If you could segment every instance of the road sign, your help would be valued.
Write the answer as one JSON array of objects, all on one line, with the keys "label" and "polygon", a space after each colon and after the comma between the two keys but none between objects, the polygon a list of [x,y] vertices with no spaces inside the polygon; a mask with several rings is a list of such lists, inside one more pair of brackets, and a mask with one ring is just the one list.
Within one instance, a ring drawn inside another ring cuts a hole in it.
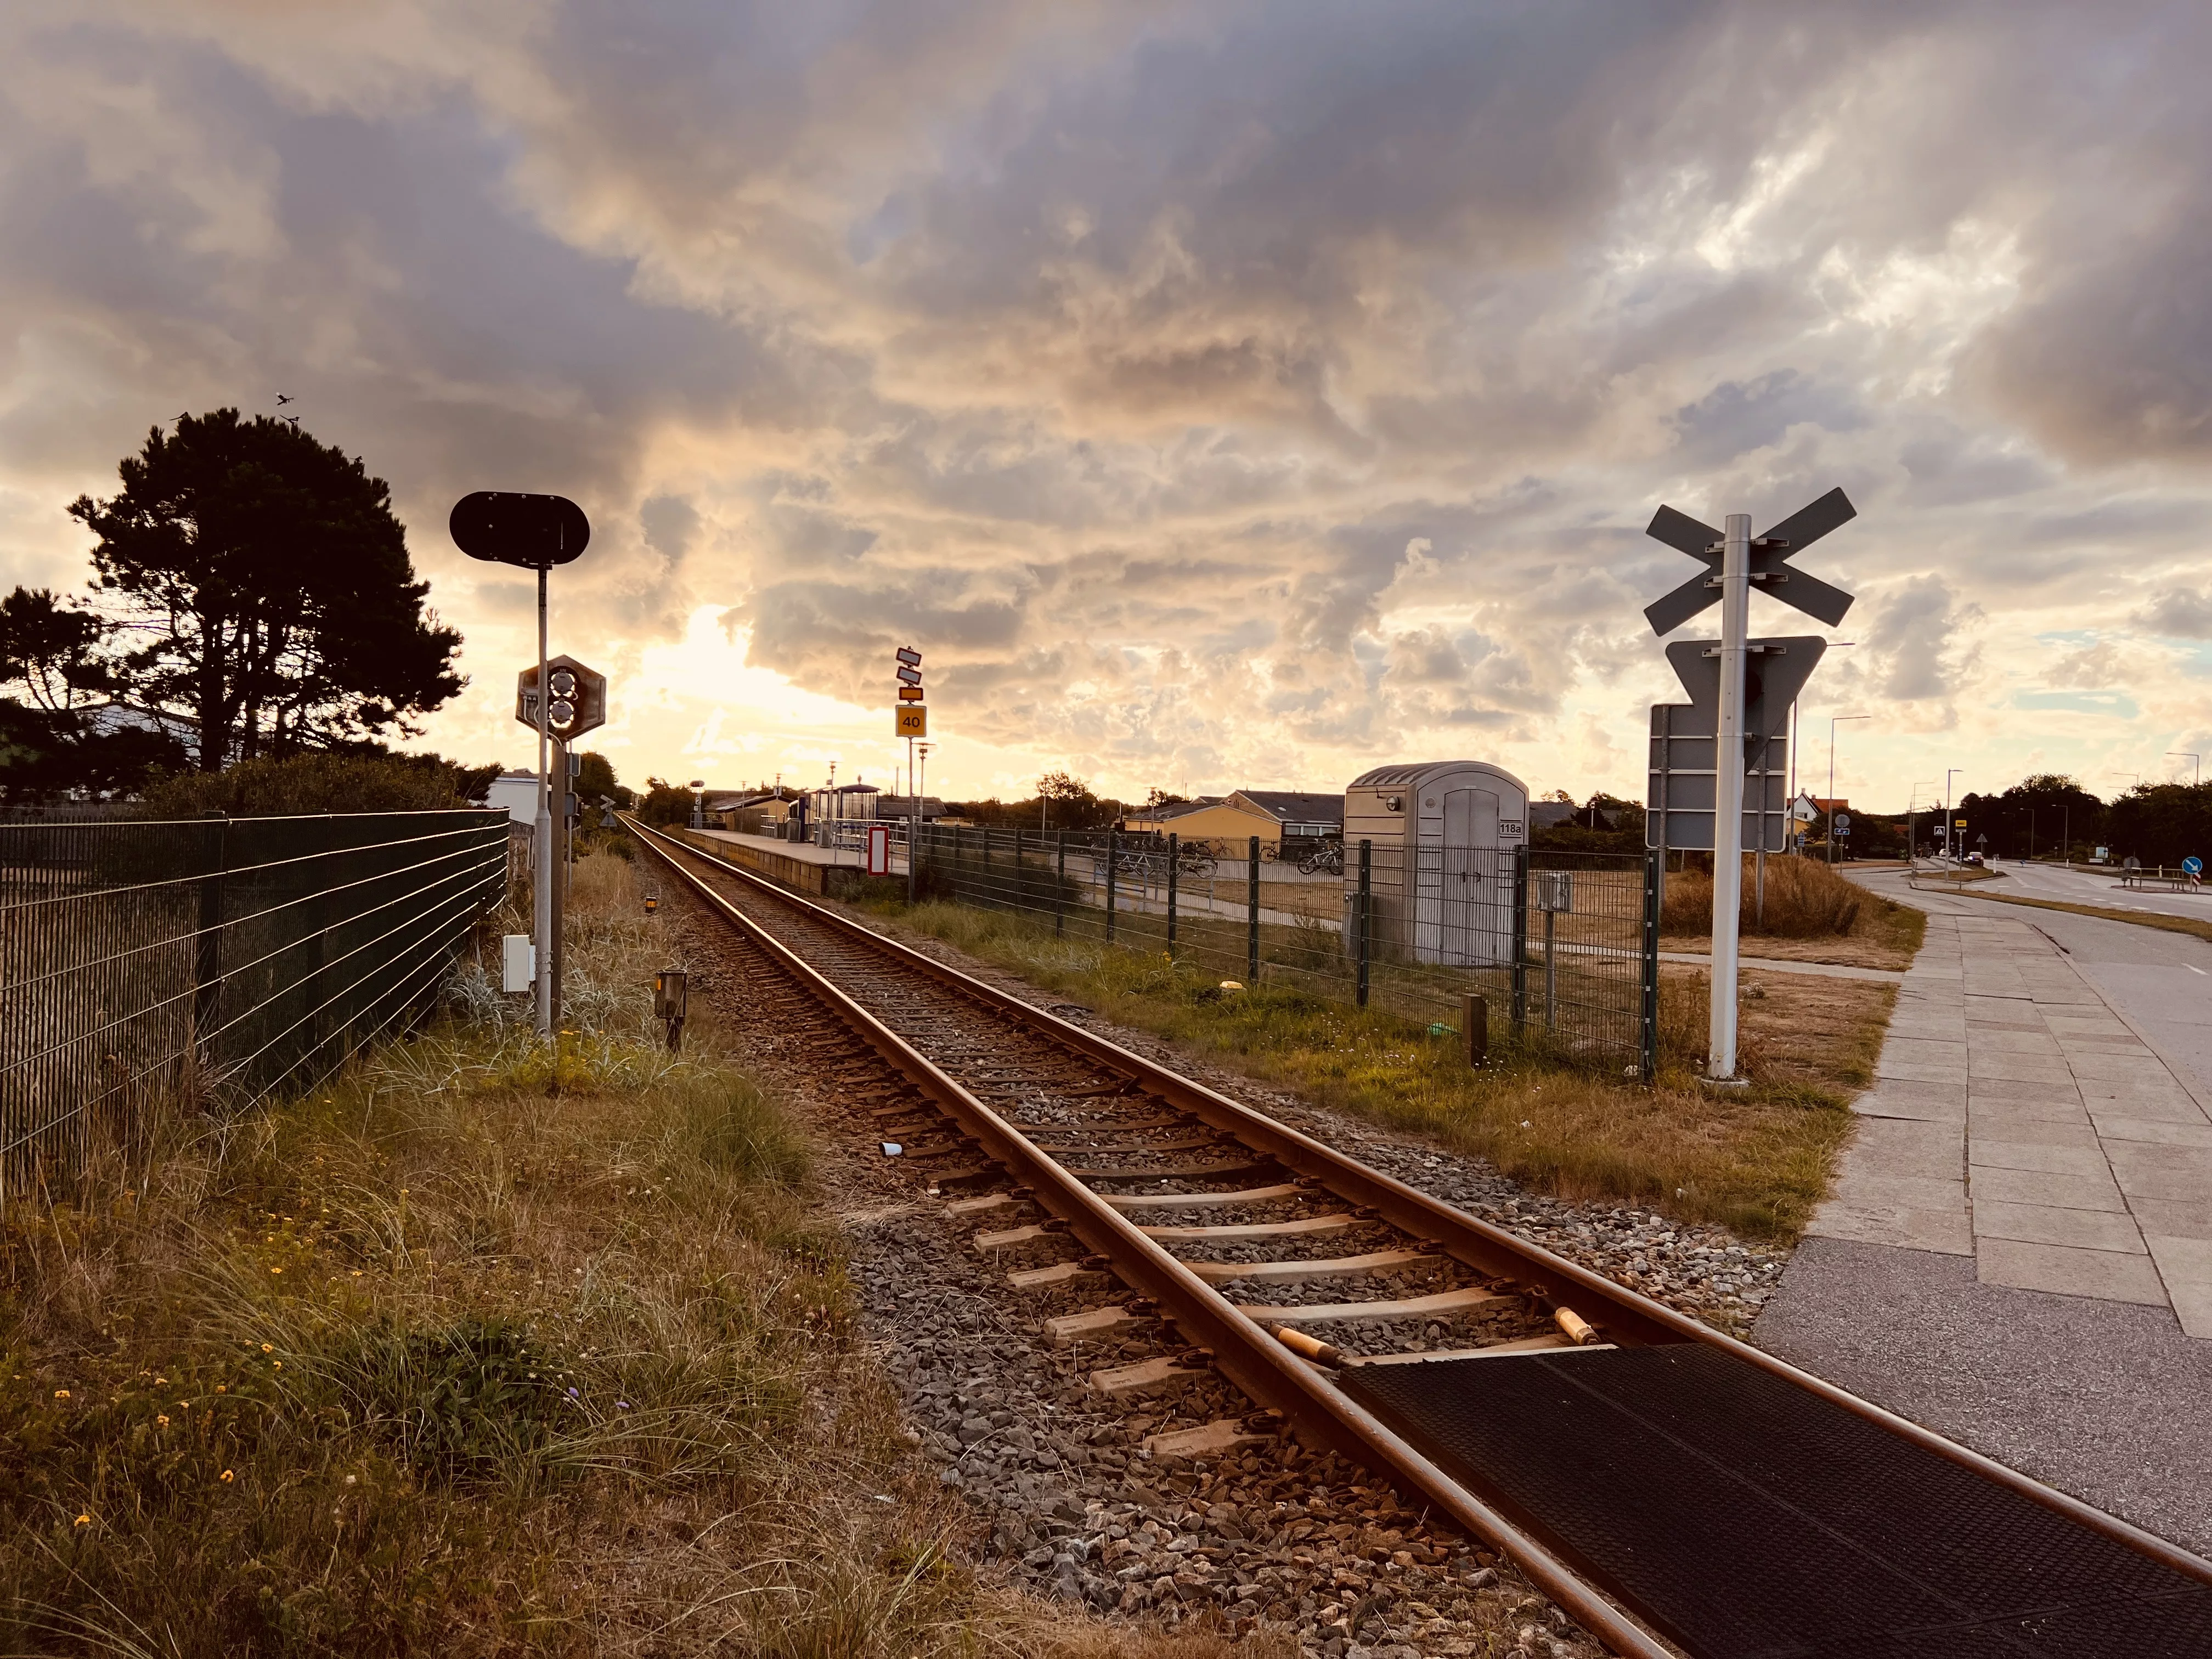
[{"label": "road sign", "polygon": [[583,553],[591,537],[588,519],[575,503],[558,495],[479,490],[459,500],[449,514],[449,532],[455,544],[471,558],[541,570],[571,562]]},{"label": "road sign", "polygon": [[898,696],[901,701],[906,702],[920,702],[926,700],[926,693],[922,688],[916,686],[902,686],[898,689]]},{"label": "road sign", "polygon": [[1963,830],[1968,827],[1968,821],[1962,817],[1954,820],[1954,825],[1956,829]]},{"label": "road sign", "polygon": [[908,666],[902,665],[896,672],[897,679],[903,684],[908,686],[918,686],[921,684],[922,677],[919,671]]},{"label": "road sign", "polygon": [[[1670,850],[1712,851],[1718,781],[1713,765],[1717,744],[1711,720],[1689,704],[1662,704],[1651,706],[1646,822],[1647,846]],[[1787,851],[1790,821],[1786,738],[1775,737],[1744,774],[1741,787],[1739,846],[1741,851]],[[1814,815],[1808,802],[1802,802],[1808,822]]]},{"label": "road sign", "polygon": [[890,872],[890,828],[884,824],[875,824],[867,827],[866,848],[866,872],[870,876],[888,876]]},{"label": "road sign", "polygon": [[1838,812],[1834,815],[1832,822],[1837,833],[1840,835],[1848,835],[1851,826],[1851,820],[1849,813]]},{"label": "road sign", "polygon": [[[554,738],[566,743],[604,725],[607,711],[607,682],[605,677],[565,654],[550,659],[546,666],[553,698],[546,720]],[[516,720],[534,730],[538,729],[538,670],[534,665],[519,673]]]},{"label": "road sign", "polygon": [[[1856,516],[1856,510],[1838,487],[1750,542],[1747,578],[1753,586],[1832,626],[1840,623],[1854,597],[1786,565],[1790,557]],[[1646,534],[1703,562],[1709,568],[1648,606],[1644,613],[1656,634],[1664,636],[1721,599],[1718,570],[1722,562],[1723,532],[1662,505],[1648,527]]]},{"label": "road sign", "polygon": [[895,709],[895,736],[903,738],[927,738],[927,708],[920,705],[902,705]]},{"label": "road sign", "polygon": [[[1784,734],[1790,708],[1826,649],[1826,641],[1818,635],[1747,640],[1742,729],[1747,765],[1756,765],[1764,740]],[[1697,720],[1706,732],[1717,732],[1720,688],[1720,641],[1683,641],[1667,646],[1667,656],[1689,696]]]},{"label": "road sign", "polygon": [[896,653],[896,660],[901,664],[911,667],[919,667],[922,660],[921,653],[910,647],[901,647]]},{"label": "road sign", "polygon": [[2183,860],[2181,867],[2185,873],[2192,877],[2201,876],[2204,867],[2203,859],[2191,854]]}]

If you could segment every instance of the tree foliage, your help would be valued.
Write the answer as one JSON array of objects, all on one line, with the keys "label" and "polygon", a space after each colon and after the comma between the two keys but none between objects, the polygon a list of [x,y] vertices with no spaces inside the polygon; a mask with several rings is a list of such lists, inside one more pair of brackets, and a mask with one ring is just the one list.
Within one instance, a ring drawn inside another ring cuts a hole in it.
[{"label": "tree foliage", "polygon": [[[1969,792],[1958,801],[1951,816],[1968,820],[1962,835],[1966,849],[1976,850],[1985,835],[1988,853],[2009,859],[2060,853],[2062,838],[2069,839],[2075,849],[2086,849],[2105,842],[2113,811],[2070,776],[2056,774],[2034,775],[1996,795]],[[1919,823],[1923,845],[1941,836],[1941,814],[1923,812]]]},{"label": "tree foliage", "polygon": [[637,817],[648,824],[665,826],[689,825],[695,802],[695,791],[653,776],[648,779],[646,793],[636,801]]},{"label": "tree foliage", "polygon": [[201,769],[367,737],[415,734],[414,717],[445,703],[464,684],[451,662],[460,636],[423,610],[428,584],[416,580],[387,486],[355,459],[282,421],[224,410],[181,419],[173,435],[155,428],[139,453],[120,463],[121,492],[104,501],[82,496],[69,510],[99,538],[93,553],[97,586],[119,613],[130,642],[114,664],[122,698],[188,735]]},{"label": "tree foliage", "polygon": [[60,599],[50,590],[18,587],[0,600],[0,796],[14,803],[70,794],[102,796],[134,791],[154,769],[182,765],[184,750],[173,738],[151,723],[112,706],[112,672],[102,649],[108,626],[97,613]]}]

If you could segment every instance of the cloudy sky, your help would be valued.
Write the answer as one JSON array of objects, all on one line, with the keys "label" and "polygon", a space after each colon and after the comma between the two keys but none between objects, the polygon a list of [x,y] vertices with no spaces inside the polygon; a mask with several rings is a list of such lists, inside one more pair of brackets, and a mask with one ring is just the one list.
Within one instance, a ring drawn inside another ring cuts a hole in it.
[{"label": "cloudy sky", "polygon": [[[1805,758],[1824,786],[1830,715],[1846,713],[1838,790],[1884,809],[1959,767],[1960,790],[2069,769],[2103,794],[2212,752],[2212,601],[2204,554],[2212,514],[2212,104],[2201,94],[2212,11],[2200,4],[1390,3],[647,0],[27,0],[0,15],[0,582],[82,583],[86,541],[63,508],[179,410],[289,408],[391,482],[439,611],[465,631],[471,687],[422,740],[459,757],[521,760],[510,677],[534,649],[528,582],[461,557],[443,530],[452,500],[474,488],[560,490],[591,514],[592,549],[556,579],[556,641],[615,678],[608,750],[624,775],[890,779],[890,653],[908,642],[927,653],[938,790],[1015,793],[1062,764],[1111,789],[1335,787],[1370,763],[1455,755],[1499,760],[1536,787],[1640,794],[1644,705],[1680,695],[1638,610],[1691,568],[1641,532],[1656,504],[1765,526],[1838,483],[1862,511],[1802,562],[1859,598],[1802,704]],[[1812,631],[1761,599],[1755,630]]]}]

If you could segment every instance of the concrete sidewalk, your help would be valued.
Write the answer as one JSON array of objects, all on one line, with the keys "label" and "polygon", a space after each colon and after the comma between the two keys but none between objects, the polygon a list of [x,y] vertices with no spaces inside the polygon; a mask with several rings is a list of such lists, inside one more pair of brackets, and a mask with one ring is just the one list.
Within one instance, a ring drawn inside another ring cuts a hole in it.
[{"label": "concrete sidewalk", "polygon": [[1859,1126],[1832,1188],[1753,1331],[1760,1346],[1889,1408],[2202,1553],[2212,1552],[2212,1119],[2201,1097],[2212,1089],[2119,1001],[2125,987],[2098,982],[2146,951],[2205,955],[2202,968],[2179,959],[2166,969],[2175,980],[2212,981],[2212,944],[2083,917],[2046,930],[2036,913],[1920,892],[1875,877],[1867,884],[1929,913],[1927,942],[1904,982],[1873,1087],[1855,1103]]},{"label": "concrete sidewalk", "polygon": [[2171,1309],[2189,1336],[2212,1339],[2212,1119],[2186,1083],[2032,921],[1986,914],[1930,915],[1927,943],[1905,981],[1872,1090],[1855,1104],[1863,1121],[1830,1198],[1808,1231],[1811,1235],[1974,1256],[1980,1282]]}]

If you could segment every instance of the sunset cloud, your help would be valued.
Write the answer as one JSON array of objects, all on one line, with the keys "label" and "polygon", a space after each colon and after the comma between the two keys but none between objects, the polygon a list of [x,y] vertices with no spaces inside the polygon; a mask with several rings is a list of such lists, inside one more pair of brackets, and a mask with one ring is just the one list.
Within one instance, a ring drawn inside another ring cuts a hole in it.
[{"label": "sunset cloud", "polygon": [[1065,765],[1109,787],[1333,787],[1379,761],[1461,753],[1499,761],[1539,787],[1639,794],[1644,704],[1680,695],[1638,609],[1690,571],[1641,531],[1657,503],[1766,525],[1839,483],[1862,513],[1803,561],[1861,598],[1804,702],[1808,738],[1832,712],[1863,712],[1837,775],[1879,804],[1947,767],[1997,787],[2027,770],[2159,773],[2166,750],[2212,750],[2204,698],[2212,319],[2200,299],[2212,222],[2212,118],[2191,78],[2212,25],[2186,7],[1395,4],[576,3],[524,0],[274,7],[248,0],[84,0],[14,8],[0,23],[0,551],[7,580],[74,585],[84,544],[61,508],[177,411],[295,397],[308,427],[389,479],[475,684],[425,738],[454,755],[519,759],[507,678],[533,647],[531,587],[451,548],[445,509],[471,488],[560,489],[592,514],[592,550],[556,580],[557,642],[614,676],[610,750],[626,776],[889,772],[889,651],[924,649],[939,739],[932,787],[1002,792]]}]

